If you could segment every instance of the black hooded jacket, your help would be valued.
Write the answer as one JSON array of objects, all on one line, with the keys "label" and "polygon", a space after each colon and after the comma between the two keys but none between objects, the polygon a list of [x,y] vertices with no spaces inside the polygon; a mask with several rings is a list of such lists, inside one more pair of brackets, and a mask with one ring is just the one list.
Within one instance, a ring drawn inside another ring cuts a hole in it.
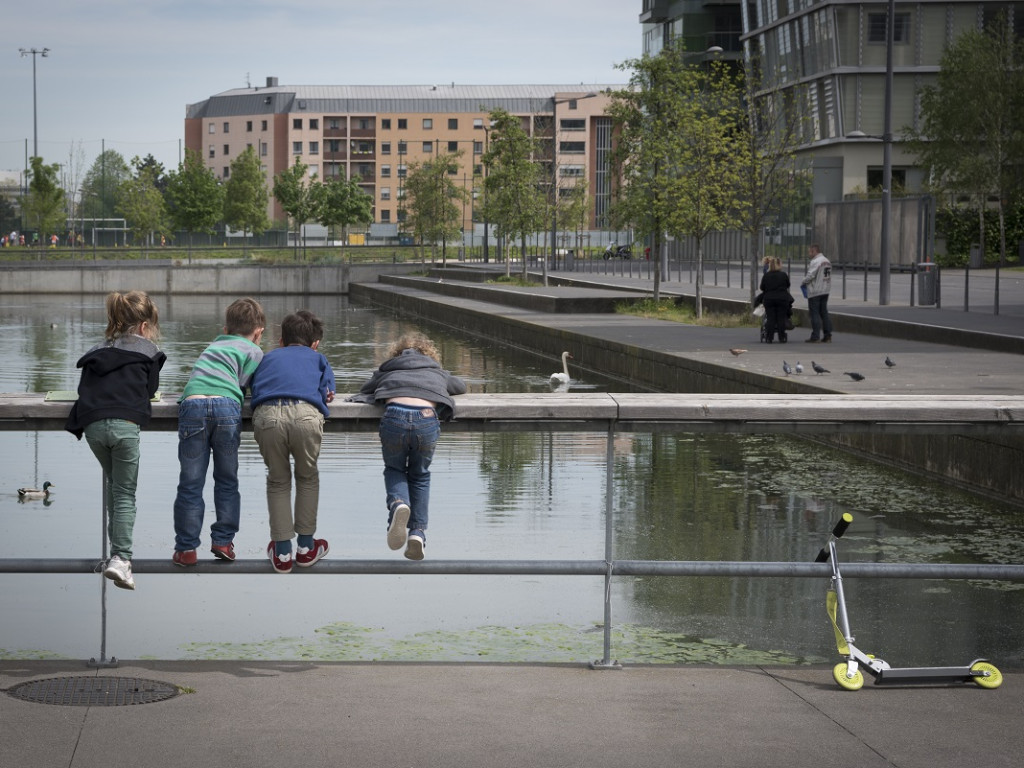
[{"label": "black hooded jacket", "polygon": [[125,419],[145,428],[151,417],[151,399],[159,389],[159,374],[167,356],[146,338],[134,336],[121,338],[93,348],[79,359],[76,366],[82,369],[77,401],[73,405],[64,428],[80,439],[86,426],[94,422],[109,418]]}]

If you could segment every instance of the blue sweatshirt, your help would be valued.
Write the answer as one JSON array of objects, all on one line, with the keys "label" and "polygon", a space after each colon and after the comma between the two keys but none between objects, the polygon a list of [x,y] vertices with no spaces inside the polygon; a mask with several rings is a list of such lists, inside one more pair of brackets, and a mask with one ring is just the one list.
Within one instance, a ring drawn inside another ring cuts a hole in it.
[{"label": "blue sweatshirt", "polygon": [[279,399],[300,399],[317,407],[326,416],[330,416],[327,404],[328,393],[333,393],[336,389],[334,374],[326,358],[312,348],[300,345],[275,348],[265,355],[256,370],[251,381],[252,405],[254,409],[264,402]]}]

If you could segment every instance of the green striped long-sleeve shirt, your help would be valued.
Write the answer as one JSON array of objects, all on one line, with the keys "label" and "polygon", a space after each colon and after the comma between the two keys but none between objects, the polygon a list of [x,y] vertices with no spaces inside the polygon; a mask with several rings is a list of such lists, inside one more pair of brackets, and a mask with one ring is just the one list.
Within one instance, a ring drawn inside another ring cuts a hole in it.
[{"label": "green striped long-sleeve shirt", "polygon": [[179,401],[194,395],[233,397],[241,404],[252,377],[263,356],[263,350],[246,337],[234,335],[220,335],[201,353],[196,362]]}]

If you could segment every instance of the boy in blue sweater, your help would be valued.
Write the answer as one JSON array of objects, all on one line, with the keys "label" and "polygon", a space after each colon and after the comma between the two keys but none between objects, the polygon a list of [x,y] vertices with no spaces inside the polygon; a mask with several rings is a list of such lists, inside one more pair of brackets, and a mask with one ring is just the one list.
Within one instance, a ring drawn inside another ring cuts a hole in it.
[{"label": "boy in blue sweater", "polygon": [[[280,347],[266,354],[256,371],[251,384],[254,435],[267,469],[267,497],[271,538],[266,553],[277,573],[290,573],[293,566],[311,567],[329,551],[328,541],[315,538],[319,495],[318,461],[325,417],[329,416],[328,404],[333,401],[336,385],[333,372],[326,358],[317,349],[323,337],[324,325],[312,312],[301,310],[287,316],[282,323]],[[296,491],[293,516],[291,492],[293,459]],[[291,538],[297,534],[297,550],[293,558]]]},{"label": "boy in blue sweater", "polygon": [[241,440],[242,408],[245,392],[264,354],[259,345],[265,326],[265,315],[259,303],[249,297],[233,301],[226,310],[224,330],[199,356],[179,401],[178,425],[180,474],[174,508],[175,548],[172,559],[175,564],[184,567],[196,565],[205,509],[203,490],[212,454],[216,521],[211,526],[211,552],[218,559],[229,562],[235,559],[233,540],[239,528],[241,502],[238,481],[238,452]]}]

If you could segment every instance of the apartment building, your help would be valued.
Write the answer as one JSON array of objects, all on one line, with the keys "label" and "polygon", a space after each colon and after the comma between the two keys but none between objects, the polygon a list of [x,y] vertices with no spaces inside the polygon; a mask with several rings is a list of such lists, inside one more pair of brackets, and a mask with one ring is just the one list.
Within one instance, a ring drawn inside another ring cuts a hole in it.
[{"label": "apartment building", "polygon": [[[756,61],[764,77],[759,97],[773,100],[777,109],[789,111],[803,130],[797,156],[812,173],[812,194],[814,203],[839,201],[856,192],[882,186],[886,61],[887,3],[854,0],[723,0],[719,3],[702,3],[695,0],[641,0],[640,24],[645,50],[654,53],[669,41],[682,36],[689,50],[703,50],[703,46],[717,45],[727,52],[733,50],[727,30],[733,13],[741,13],[744,62]],[[892,108],[892,185],[913,192],[921,189],[924,176],[902,144],[903,127],[920,125],[919,88],[934,82],[944,49],[968,28],[980,28],[1000,12],[1008,12],[1019,34],[1024,34],[1024,4],[982,0],[919,0],[895,3]]]},{"label": "apartment building", "polygon": [[[469,233],[479,218],[474,201],[482,193],[483,155],[489,146],[489,112],[497,107],[520,117],[527,132],[539,141],[538,159],[562,196],[583,178],[589,187],[591,226],[600,226],[610,201],[611,187],[606,154],[611,150],[611,120],[605,115],[610,99],[607,91],[622,88],[621,84],[579,85],[505,85],[283,86],[272,76],[264,86],[229,90],[186,107],[185,147],[200,152],[206,164],[220,180],[229,178],[231,162],[250,145],[257,151],[271,190],[275,174],[300,161],[322,180],[337,178],[354,179],[374,200],[375,231],[384,236],[398,231],[405,215],[400,204],[404,179],[411,167],[442,154],[462,153],[451,173],[455,182],[471,192],[463,213],[464,232]],[[272,220],[283,220],[284,213],[272,199],[268,213]]]}]

